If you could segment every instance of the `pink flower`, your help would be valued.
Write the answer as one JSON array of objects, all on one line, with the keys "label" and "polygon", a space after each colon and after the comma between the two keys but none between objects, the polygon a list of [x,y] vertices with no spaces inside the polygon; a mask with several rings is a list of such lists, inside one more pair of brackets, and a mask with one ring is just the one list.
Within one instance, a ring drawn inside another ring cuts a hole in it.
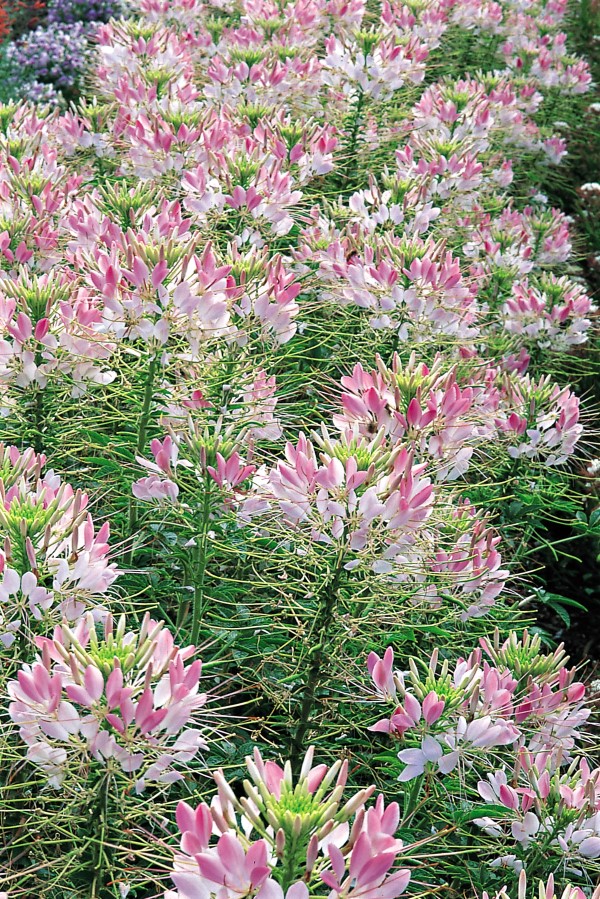
[{"label": "pink flower", "polygon": [[216,456],[217,462],[216,468],[208,466],[207,470],[213,479],[222,489],[226,488],[233,489],[246,480],[253,474],[256,469],[255,465],[247,465],[242,463],[239,455],[236,451],[226,461],[221,454],[217,452]]},{"label": "pink flower", "polygon": [[388,647],[385,652],[382,659],[374,652],[369,653],[367,662],[369,672],[378,691],[387,700],[394,700],[397,692],[393,674],[394,653],[392,648]]},{"label": "pink flower", "polygon": [[173,768],[192,759],[205,744],[199,730],[187,727],[206,702],[206,696],[199,692],[201,665],[199,659],[186,667],[185,660],[193,653],[193,647],[178,650],[163,625],[145,618],[139,633],[125,632],[125,618],[119,621],[115,638],[111,616],[106,617],[104,642],[98,643],[93,619],[87,616],[73,632],[64,625],[56,629],[54,639],[38,638],[43,661],[23,668],[7,687],[12,700],[8,712],[20,728],[20,735],[28,746],[28,757],[40,765],[55,786],[61,785],[65,765],[56,765],[58,755],[65,764],[70,757],[88,756],[102,764],[113,757],[125,772],[138,772],[136,788],[139,793],[148,781],[168,783],[182,776]]},{"label": "pink flower", "polygon": [[117,577],[116,565],[110,561],[109,526],[106,522],[97,532],[92,517],[86,510],[89,497],[65,483],[51,470],[43,473],[45,457],[28,450],[21,454],[16,448],[1,446],[0,459],[3,467],[0,482],[0,529],[4,535],[3,551],[0,555],[0,596],[2,603],[0,614],[0,640],[5,647],[15,646],[15,636],[22,627],[33,634],[45,632],[63,619],[74,621],[87,609],[98,609],[102,597]]},{"label": "pink flower", "polygon": [[[264,840],[258,840],[245,851],[240,841],[233,834],[225,833],[219,839],[214,853],[201,852],[195,855],[199,871],[205,886],[230,899],[245,896],[260,889],[269,876],[271,869],[268,863],[267,845]],[[173,879],[180,892],[181,899],[186,899],[186,892],[182,890],[189,875],[174,874]],[[190,899],[197,894],[190,892]]]},{"label": "pink flower", "polygon": [[177,484],[169,479],[163,479],[156,475],[152,475],[139,479],[132,486],[132,493],[138,499],[147,501],[156,500],[167,500],[173,502],[177,500],[179,493],[179,488]]},{"label": "pink flower", "polygon": [[367,832],[362,832],[353,846],[348,871],[346,876],[346,861],[341,851],[333,844],[328,845],[328,852],[333,870],[321,873],[321,880],[332,889],[329,897],[343,896],[352,899],[360,897],[364,899],[395,899],[403,893],[410,880],[410,870],[402,869],[390,874],[390,870],[396,860],[397,853],[394,849],[377,851]]},{"label": "pink flower", "polygon": [[282,888],[275,880],[269,878],[262,885],[257,895],[258,899],[308,899],[309,895],[308,888],[304,882],[300,881],[293,884],[289,887],[284,895]]}]

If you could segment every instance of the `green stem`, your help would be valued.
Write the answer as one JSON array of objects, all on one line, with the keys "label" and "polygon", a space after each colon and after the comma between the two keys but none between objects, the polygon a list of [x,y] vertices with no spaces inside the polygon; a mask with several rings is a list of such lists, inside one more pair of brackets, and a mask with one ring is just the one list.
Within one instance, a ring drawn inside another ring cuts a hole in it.
[{"label": "green stem", "polygon": [[97,804],[93,815],[94,837],[94,844],[92,876],[89,895],[89,899],[101,899],[104,894],[103,885],[103,876],[105,869],[105,863],[109,861],[105,848],[107,840],[109,793],[109,781],[107,777],[101,782]]},{"label": "green stem", "polygon": [[[138,424],[138,430],[136,442],[136,455],[142,455],[146,447],[146,437],[152,409],[152,404],[155,378],[158,365],[158,358],[156,354],[153,354],[150,360],[145,381],[142,407]],[[129,501],[129,534],[131,538],[135,532],[137,524],[137,503],[132,496]],[[132,545],[129,558],[131,563],[133,556],[133,543]]]},{"label": "green stem", "polygon": [[154,387],[154,383],[158,362],[158,357],[156,354],[151,357],[148,368],[144,390],[143,402],[139,422],[136,449],[137,453],[141,454],[145,448],[147,430],[150,418]]},{"label": "green stem", "polygon": [[317,641],[309,651],[308,660],[308,674],[306,684],[303,692],[299,720],[291,742],[290,759],[293,771],[296,775],[300,769],[304,750],[304,740],[311,723],[311,718],[317,701],[316,692],[321,679],[321,671],[325,656],[325,650],[330,628],[334,617],[338,599],[341,576],[344,570],[342,565],[343,557],[340,553],[334,571],[319,597],[319,606],[312,631],[317,636]]},{"label": "green stem", "polygon": [[202,514],[202,528],[199,538],[197,558],[195,568],[192,614],[193,618],[192,622],[191,643],[196,644],[198,640],[201,622],[206,612],[204,600],[204,590],[207,560],[208,535],[211,507],[211,480],[208,474],[205,474]]},{"label": "green stem", "polygon": [[355,156],[360,122],[365,99],[365,94],[361,88],[359,91],[350,138],[346,169],[344,179],[347,183],[350,179],[356,160]]},{"label": "green stem", "polygon": [[[298,868],[297,857],[300,853],[298,851],[297,841],[292,834],[287,836],[285,847],[284,862],[281,875],[281,887],[285,895],[290,886],[301,878],[302,875],[298,875]],[[306,851],[303,856],[306,857]]]},{"label": "green stem", "polygon": [[399,343],[399,333],[397,330],[394,335],[392,340],[392,344],[387,364],[388,366],[392,365],[395,355],[398,349]]},{"label": "green stem", "polygon": [[403,805],[402,826],[406,826],[414,815],[418,806],[417,801],[421,790],[423,778],[418,776],[407,788],[403,793]]},{"label": "green stem", "polygon": [[[33,385],[32,419],[33,432],[31,442],[35,451],[39,453],[44,451],[45,410],[44,407],[44,392],[38,383]],[[43,363],[43,356],[38,350],[35,354],[35,365],[39,368]]]},{"label": "green stem", "polygon": [[42,432],[44,415],[43,408],[43,400],[42,391],[38,386],[36,390],[34,402],[34,448],[38,453],[43,451],[43,445],[44,441]]}]

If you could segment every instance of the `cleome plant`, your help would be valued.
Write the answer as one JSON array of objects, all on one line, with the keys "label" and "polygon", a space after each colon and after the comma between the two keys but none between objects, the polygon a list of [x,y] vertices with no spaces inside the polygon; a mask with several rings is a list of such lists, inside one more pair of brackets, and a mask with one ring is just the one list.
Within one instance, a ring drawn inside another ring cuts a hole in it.
[{"label": "cleome plant", "polygon": [[[600,463],[595,450],[598,360],[596,184],[587,174],[597,141],[597,3],[556,0],[246,0],[0,0],[0,278],[0,899],[600,899],[600,809],[593,606],[600,553]],[[569,629],[591,612],[582,649]]]}]

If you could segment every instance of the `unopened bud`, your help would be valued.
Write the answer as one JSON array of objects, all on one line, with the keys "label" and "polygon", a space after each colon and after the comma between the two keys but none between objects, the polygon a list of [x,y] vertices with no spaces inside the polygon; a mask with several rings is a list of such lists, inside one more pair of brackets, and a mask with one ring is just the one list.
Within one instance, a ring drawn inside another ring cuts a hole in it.
[{"label": "unopened bud", "polygon": [[307,777],[312,766],[314,755],[315,746],[310,746],[307,751],[304,758],[299,777],[300,782]]},{"label": "unopened bud", "polygon": [[[263,780],[261,774],[254,761],[250,757],[246,757],[246,763],[248,772],[254,782],[256,788],[262,798],[262,802],[268,802],[271,794]],[[246,789],[246,782],[243,783]]]},{"label": "unopened bud", "polygon": [[342,761],[338,759],[327,772],[322,781],[316,794],[317,798],[323,795],[336,777],[342,765]]},{"label": "unopened bud", "polygon": [[125,633],[126,624],[126,620],[125,615],[121,615],[118,622],[116,634],[116,640],[119,644],[121,642]]},{"label": "unopened bud", "polygon": [[25,546],[27,557],[30,565],[34,570],[37,566],[37,563],[35,551],[33,544],[28,535],[25,541]]},{"label": "unopened bud", "polygon": [[248,799],[259,809],[264,808],[264,804],[262,799],[260,795],[256,789],[253,784],[246,780],[245,779],[243,783]]},{"label": "unopened bud", "polygon": [[[281,824],[281,822],[278,818],[273,812],[270,808],[265,808],[264,814],[267,819],[268,823],[276,830],[278,830]],[[288,816],[291,813],[287,812]]]},{"label": "unopened bud", "polygon": [[279,860],[283,860],[285,847],[285,832],[281,828],[277,831],[275,843],[275,847],[276,855]]},{"label": "unopened bud", "polygon": [[283,779],[282,783],[292,788],[293,781],[291,764],[289,760],[285,762]]},{"label": "unopened bud", "polygon": [[338,822],[337,819],[330,818],[320,827],[316,834],[318,841],[320,842],[326,838],[332,831],[336,827]]},{"label": "unopened bud", "polygon": [[68,659],[70,669],[73,679],[76,684],[81,685],[82,681],[81,672],[73,655],[70,655]]},{"label": "unopened bud", "polygon": [[344,821],[351,817],[372,795],[375,790],[375,784],[369,787],[361,790],[345,804],[337,816],[339,821]]},{"label": "unopened bud", "polygon": [[362,829],[365,815],[365,811],[363,807],[357,813],[351,829],[347,846],[351,849],[358,838]]},{"label": "unopened bud", "polygon": [[146,639],[148,631],[150,616],[148,612],[144,616],[141,627],[139,633],[139,643],[140,645],[144,643]]},{"label": "unopened bud", "polygon": [[319,839],[315,833],[311,838],[308,845],[306,855],[306,875],[310,875],[316,862],[319,851]]},{"label": "unopened bud", "polygon": [[221,768],[213,773],[213,777],[218,787],[219,795],[236,808],[240,806],[237,799],[225,777],[222,769]]},{"label": "unopened bud", "polygon": [[247,797],[241,797],[239,802],[244,814],[261,833],[264,833],[264,825],[260,817],[257,813],[253,804]]},{"label": "unopened bud", "polygon": [[50,672],[51,666],[51,658],[48,644],[45,641],[42,648],[42,662],[45,668]]},{"label": "unopened bud", "polygon": [[336,815],[339,803],[338,801],[331,801],[324,809],[321,813],[320,820],[324,823],[334,818]]},{"label": "unopened bud", "polygon": [[231,824],[227,821],[225,816],[221,812],[217,806],[213,806],[211,809],[211,814],[215,824],[217,828],[222,834],[227,832],[231,830]]}]

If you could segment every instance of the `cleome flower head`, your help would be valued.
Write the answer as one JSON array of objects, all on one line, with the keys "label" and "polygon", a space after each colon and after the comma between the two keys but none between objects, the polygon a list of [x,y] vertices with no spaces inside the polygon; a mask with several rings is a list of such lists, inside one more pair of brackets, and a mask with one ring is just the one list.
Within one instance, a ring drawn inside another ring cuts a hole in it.
[{"label": "cleome flower head", "polygon": [[[518,888],[517,895],[518,899],[527,899],[528,895],[532,899],[586,899],[586,895],[583,890],[579,887],[568,884],[564,889],[560,895],[555,891],[555,880],[554,875],[550,875],[546,883],[539,881],[537,891],[528,892],[527,874],[524,868],[519,875]],[[511,899],[505,886],[496,894],[495,899]],[[592,894],[591,899],[600,899],[600,885],[598,885]],[[485,892],[482,895],[482,899],[490,899],[489,893]]]},{"label": "cleome flower head", "polygon": [[147,782],[167,784],[182,778],[177,766],[192,760],[206,744],[199,728],[190,726],[206,702],[206,695],[199,691],[201,660],[185,663],[194,653],[194,647],[176,648],[171,634],[162,622],[153,621],[147,614],[138,631],[127,631],[124,615],[115,624],[111,615],[107,616],[99,636],[92,616],[88,614],[72,631],[66,624],[56,628],[53,638],[38,637],[36,641],[42,657],[31,665],[24,665],[7,687],[10,699],[9,713],[27,747],[27,758],[41,768],[51,785],[59,787],[73,767],[80,773],[96,763],[136,775],[135,790],[142,791]]},{"label": "cleome flower head", "polygon": [[439,652],[434,650],[424,675],[420,672],[414,660],[410,660],[408,677],[394,669],[394,650],[389,646],[382,658],[372,651],[368,658],[368,668],[376,693],[376,701],[392,704],[391,714],[370,726],[369,730],[402,739],[404,746],[397,755],[404,766],[398,779],[405,782],[421,775],[431,767],[444,774],[455,769],[460,762],[484,769],[492,754],[512,764],[516,752],[541,753],[552,770],[564,762],[581,738],[580,730],[591,713],[585,702],[585,686],[575,680],[576,670],[565,667],[568,660],[559,650],[549,656],[542,655],[540,642],[526,632],[520,640],[514,633],[500,646],[498,634],[492,648],[485,639],[481,643],[496,664],[492,666],[484,660],[481,650],[474,650],[467,659],[459,659],[451,669],[447,659],[439,666]]},{"label": "cleome flower head", "polygon": [[565,865],[574,872],[584,859],[590,876],[600,874],[600,769],[592,770],[585,758],[574,759],[565,772],[556,767],[553,759],[543,752],[535,754],[526,750],[520,750],[512,768],[493,771],[477,784],[478,792],[485,802],[493,804],[490,817],[479,818],[474,821],[487,835],[496,839],[500,850],[526,862],[529,846],[541,840],[546,841],[548,857],[557,868]]},{"label": "cleome flower head", "polygon": [[164,899],[195,899],[200,896],[236,899],[254,894],[265,899],[307,899],[308,892],[329,887],[331,897],[362,897],[372,899],[382,895],[394,899],[404,891],[410,879],[409,870],[394,867],[404,844],[394,836],[399,823],[398,803],[385,804],[382,795],[368,810],[365,806],[375,787],[362,788],[343,804],[348,764],[339,760],[332,765],[313,765],[314,750],[312,746],[305,755],[297,780],[293,776],[290,761],[282,765],[264,760],[258,749],[245,761],[250,778],[244,781],[245,797],[238,798],[220,769],[215,775],[219,793],[210,807],[202,802],[195,810],[183,801],[177,807],[177,823],[182,834],[181,850],[175,854],[173,879],[178,891],[167,891]]},{"label": "cleome flower head", "polygon": [[28,449],[21,453],[15,446],[0,446],[0,643],[9,649],[20,631],[32,635],[46,633],[64,618],[74,622],[87,609],[98,609],[100,600],[117,576],[116,564],[109,562],[108,522],[96,531],[92,517],[87,511],[88,499],[86,494],[75,490],[51,470],[44,472],[45,456]]}]

